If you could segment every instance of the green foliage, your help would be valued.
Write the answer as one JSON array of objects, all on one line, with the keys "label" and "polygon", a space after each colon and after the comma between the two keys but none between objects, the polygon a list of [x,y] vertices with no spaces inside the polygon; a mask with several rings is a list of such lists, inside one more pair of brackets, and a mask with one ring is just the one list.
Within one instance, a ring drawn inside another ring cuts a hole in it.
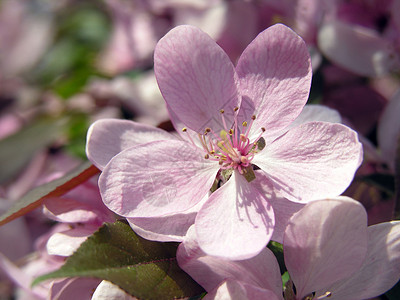
[{"label": "green foliage", "polygon": [[90,5],[87,3],[82,3],[63,10],[58,17],[56,26],[58,30],[53,45],[49,50],[30,76],[31,81],[43,86],[54,91],[61,97],[66,99],[74,95],[82,90],[92,75],[100,76],[95,64],[98,54],[107,40],[109,33],[110,23],[106,16],[100,9],[99,5],[94,2]]},{"label": "green foliage", "polygon": [[204,292],[202,288],[189,277],[178,265],[176,259],[177,243],[162,243],[145,240],[135,234],[127,223],[120,221],[113,223],[107,223],[84,242],[80,247],[66,262],[59,270],[40,277],[34,281],[34,285],[48,279],[67,277],[93,277],[110,281],[119,286],[129,294],[140,299],[171,299],[197,296]]},{"label": "green foliage", "polygon": [[82,114],[77,114],[72,117],[68,127],[67,133],[68,141],[67,145],[65,147],[66,151],[67,151],[73,155],[81,158],[86,160],[86,154],[85,150],[86,142],[86,137],[87,131],[90,125],[88,115]]},{"label": "green foliage", "polygon": [[277,259],[280,268],[281,274],[284,274],[287,270],[284,262],[283,245],[279,243],[274,241],[270,241],[267,246],[274,254]]}]

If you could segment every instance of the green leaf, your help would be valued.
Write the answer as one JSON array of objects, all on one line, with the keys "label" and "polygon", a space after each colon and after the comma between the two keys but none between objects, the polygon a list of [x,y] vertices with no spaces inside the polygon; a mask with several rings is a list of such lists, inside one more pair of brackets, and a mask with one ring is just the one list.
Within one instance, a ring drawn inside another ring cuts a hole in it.
[{"label": "green leaf", "polygon": [[287,284],[287,283],[290,279],[289,273],[287,271],[283,273],[281,277],[282,277],[282,287],[284,288]]},{"label": "green leaf", "polygon": [[283,274],[287,271],[284,261],[283,246],[283,245],[279,243],[274,241],[270,241],[267,246],[274,254],[277,259],[280,269],[282,275]]},{"label": "green leaf", "polygon": [[15,134],[0,141],[0,184],[10,179],[23,169],[36,152],[50,145],[65,129],[68,122],[68,117],[58,119],[42,118],[20,130]]},{"label": "green leaf", "polygon": [[9,222],[19,217],[36,208],[42,204],[44,200],[49,198],[58,197],[66,193],[75,187],[86,181],[93,176],[100,172],[100,171],[89,162],[86,162],[66,175],[53,181],[33,189],[16,202],[9,210],[0,217],[0,226]]},{"label": "green leaf", "polygon": [[47,279],[70,277],[93,277],[110,281],[120,287],[131,295],[141,299],[171,299],[189,297],[200,295],[204,290],[178,266],[176,258],[177,243],[162,243],[145,240],[134,233],[130,226],[120,220],[114,223],[107,223],[85,241],[75,253],[67,259],[65,264],[57,271],[39,277],[32,283],[35,285]]}]

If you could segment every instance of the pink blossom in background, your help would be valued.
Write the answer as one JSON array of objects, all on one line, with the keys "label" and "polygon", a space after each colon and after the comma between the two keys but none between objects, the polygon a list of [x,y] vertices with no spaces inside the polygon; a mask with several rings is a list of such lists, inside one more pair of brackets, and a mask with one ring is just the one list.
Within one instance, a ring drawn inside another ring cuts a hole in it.
[{"label": "pink blossom in background", "polygon": [[[190,230],[184,242],[179,246],[177,254],[179,265],[209,292],[208,299],[253,299],[257,298],[295,300],[306,299],[307,295],[311,299],[367,299],[381,295],[392,287],[400,279],[400,241],[400,221],[383,223],[367,227],[366,211],[358,202],[346,197],[339,198],[314,201],[309,203],[291,218],[284,236],[283,247],[285,263],[290,277],[282,296],[281,276],[277,261],[269,249],[263,249],[261,253],[251,259],[239,261],[228,261],[205,254],[199,247],[194,230]],[[295,284],[295,291],[291,285]]]},{"label": "pink blossom in background", "polygon": [[371,1],[349,1],[337,0],[330,8],[325,10],[325,14],[324,19],[320,26],[318,34],[318,45],[323,54],[336,64],[358,74],[365,76],[381,76],[388,73],[400,71],[400,58],[398,54],[400,45],[400,21],[398,13],[394,13],[398,8],[400,4],[399,0]]},{"label": "pink blossom in background", "polygon": [[[277,25],[264,31],[246,48],[235,68],[227,56],[211,38],[195,27],[187,26],[177,27],[160,40],[155,51],[155,74],[173,123],[182,139],[156,141],[129,148],[119,153],[115,150],[111,156],[101,145],[120,144],[117,133],[113,144],[103,137],[92,142],[90,132],[88,157],[93,159],[104,168],[99,183],[104,203],[114,212],[128,218],[162,218],[186,212],[197,205],[209,192],[214,183],[224,185],[210,195],[197,214],[195,224],[200,245],[206,253],[237,259],[249,258],[260,252],[271,238],[275,222],[273,209],[268,198],[278,194],[292,201],[305,203],[311,200],[340,194],[348,185],[361,161],[362,151],[355,132],[342,125],[322,122],[308,122],[289,129],[285,128],[298,117],[307,101],[311,76],[309,57],[305,44],[297,35],[285,26]],[[254,178],[253,164],[257,166],[265,173],[270,192],[268,197],[257,188],[257,182]],[[124,128],[115,126],[115,132],[124,132]],[[166,230],[164,222],[159,224]]]},{"label": "pink blossom in background", "polygon": [[[22,0],[2,1],[0,13],[0,73],[8,77],[24,73],[35,65],[44,53],[52,41],[53,35],[53,22],[51,14],[43,12],[31,5],[30,1]],[[55,8],[48,4],[46,8],[50,11]]]}]

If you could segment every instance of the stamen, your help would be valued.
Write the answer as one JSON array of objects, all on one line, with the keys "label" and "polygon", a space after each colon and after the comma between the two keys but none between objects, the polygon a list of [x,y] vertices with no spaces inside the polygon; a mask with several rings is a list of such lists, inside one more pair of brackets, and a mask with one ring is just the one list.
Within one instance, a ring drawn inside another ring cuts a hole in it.
[{"label": "stamen", "polygon": [[332,293],[328,291],[326,293],[316,298],[316,300],[318,300],[328,298],[332,296]]},{"label": "stamen", "polygon": [[[261,132],[258,138],[254,141],[250,141],[249,137],[252,125],[256,119],[255,115],[252,116],[250,121],[245,121],[241,122],[242,128],[239,128],[237,114],[234,114],[233,125],[232,127],[228,127],[224,116],[225,111],[221,108],[220,112],[222,121],[224,128],[217,134],[211,127],[206,127],[203,134],[199,134],[199,138],[204,150],[206,151],[204,158],[213,161],[217,161],[220,166],[220,170],[229,170],[232,172],[235,170],[245,177],[249,182],[255,179],[255,176],[251,162],[258,151],[266,146],[261,143],[259,145],[258,141],[262,139],[262,135],[266,128],[261,128]],[[237,112],[239,108],[235,107],[233,112]],[[186,126],[182,131],[187,132]]]},{"label": "stamen", "polygon": [[193,146],[197,146],[196,145],[193,140],[191,136],[187,130],[186,126],[185,128],[184,126],[182,129],[182,133],[183,132],[187,133],[187,135],[189,139]]}]

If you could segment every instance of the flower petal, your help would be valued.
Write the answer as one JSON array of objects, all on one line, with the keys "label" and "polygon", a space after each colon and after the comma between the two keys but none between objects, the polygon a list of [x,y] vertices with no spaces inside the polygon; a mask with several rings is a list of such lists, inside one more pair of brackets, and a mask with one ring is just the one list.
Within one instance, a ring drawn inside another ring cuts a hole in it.
[{"label": "flower petal", "polygon": [[127,220],[129,224],[136,233],[142,237],[149,240],[165,242],[173,241],[182,242],[190,226],[194,224],[197,213],[204,203],[208,198],[207,194],[203,199],[203,200],[187,211],[176,214],[168,215],[168,216],[144,218],[139,217],[135,218],[128,218]]},{"label": "flower petal", "polygon": [[93,292],[101,281],[100,279],[94,278],[87,278],[70,278],[54,281],[52,283],[48,295],[47,299],[58,300],[81,299],[91,299]]},{"label": "flower petal", "polygon": [[66,231],[54,233],[48,240],[46,246],[47,251],[49,255],[57,255],[66,257],[72,255],[87,238],[89,236],[93,234],[99,227],[87,226],[85,227],[77,227]]},{"label": "flower petal", "polygon": [[285,261],[288,271],[296,287],[297,298],[301,299],[307,294],[327,287],[336,281],[349,276],[358,270],[364,260],[367,249],[367,215],[365,210],[359,202],[346,197],[341,198],[320,200],[308,203],[304,208],[292,217],[285,232],[283,245]]},{"label": "flower petal", "polygon": [[207,255],[201,249],[198,244],[194,225],[188,231],[184,241],[178,248],[177,255],[177,259],[180,267],[209,292],[214,289],[227,278],[229,278],[262,288],[270,290],[279,295],[282,290],[282,284],[279,266],[274,254],[267,248],[263,248],[259,254],[249,259],[245,260],[234,261]]},{"label": "flower petal", "polygon": [[93,123],[90,127],[87,134],[87,140],[86,151],[88,159],[97,167],[102,170],[112,158],[123,150],[140,144],[158,140],[166,140],[175,139],[172,135],[160,129],[147,125],[126,120],[110,119],[102,119]]},{"label": "flower petal", "polygon": [[183,25],[173,29],[160,40],[156,47],[154,57],[154,68],[158,84],[169,109],[189,128],[195,131],[203,133],[206,127],[212,127],[217,133],[221,127],[221,117],[219,111],[224,109],[233,113],[233,108],[239,105],[239,99],[237,94],[236,75],[233,65],[226,53],[205,33],[193,26]]},{"label": "flower petal", "polygon": [[383,38],[375,31],[359,26],[352,24],[348,24],[341,22],[333,21],[325,23],[321,26],[318,35],[318,46],[323,54],[336,64],[346,69],[361,75],[368,76],[381,76],[389,72],[399,68],[399,62],[396,54],[388,39]]},{"label": "flower petal", "polygon": [[258,254],[268,243],[272,235],[275,221],[272,207],[268,203],[266,199],[257,189],[252,183],[247,182],[245,178],[235,171],[226,184],[212,194],[208,200],[199,211],[195,221],[195,226],[200,247],[208,254],[231,259],[244,259],[252,257]]},{"label": "flower petal", "polygon": [[120,215],[127,217],[159,217],[188,210],[202,200],[211,187],[218,170],[218,163],[204,159],[202,151],[182,141],[172,140],[170,141],[157,141],[130,148],[122,152],[111,160],[102,173],[99,179],[99,186],[103,201],[108,208]]},{"label": "flower petal", "polygon": [[332,300],[337,299],[369,299],[380,295],[386,292],[398,282],[400,278],[400,221],[394,221],[379,224],[368,227],[368,249],[367,256],[361,268],[352,276],[341,281],[329,288],[332,293]]},{"label": "flower petal", "polygon": [[[302,124],[309,122],[318,121],[334,123],[342,123],[342,119],[339,112],[326,106],[314,104],[307,104],[303,109],[300,114],[289,126],[282,130],[278,132],[276,136],[280,136],[289,130]],[[268,140],[265,142],[268,143]]]},{"label": "flower petal", "polygon": [[91,300],[107,300],[107,299],[111,300],[115,299],[122,300],[134,300],[138,299],[128,294],[118,286],[108,281],[104,280],[97,286],[97,287],[93,294]]},{"label": "flower petal", "polygon": [[266,196],[270,205],[272,206],[274,212],[275,220],[274,230],[272,235],[271,240],[281,243],[283,242],[283,238],[284,232],[291,217],[302,208],[306,205],[305,204],[293,202],[285,198],[280,196],[274,188],[267,175],[261,170],[255,170],[256,179],[252,182],[260,192],[261,194]]},{"label": "flower petal", "polygon": [[229,279],[228,279],[222,283],[215,289],[207,294],[204,298],[206,300],[212,299],[225,300],[232,300],[261,299],[276,300],[283,299],[282,297],[278,297],[276,294],[271,291],[252,285]]},{"label": "flower petal", "polygon": [[344,125],[321,122],[309,122],[292,129],[269,145],[254,157],[253,163],[261,168],[271,179],[274,185],[282,195],[292,201],[305,202],[339,195],[347,188],[362,160],[362,147],[358,140],[357,133]]},{"label": "flower petal", "polygon": [[303,40],[289,28],[281,24],[277,24],[266,29],[255,38],[244,51],[240,58],[236,69],[239,76],[242,99],[240,113],[243,120],[249,120],[254,113],[257,118],[253,129],[258,130],[264,126],[267,130],[266,134],[274,136],[274,132],[282,129],[291,123],[300,113],[308,98],[312,74],[309,53]]}]

